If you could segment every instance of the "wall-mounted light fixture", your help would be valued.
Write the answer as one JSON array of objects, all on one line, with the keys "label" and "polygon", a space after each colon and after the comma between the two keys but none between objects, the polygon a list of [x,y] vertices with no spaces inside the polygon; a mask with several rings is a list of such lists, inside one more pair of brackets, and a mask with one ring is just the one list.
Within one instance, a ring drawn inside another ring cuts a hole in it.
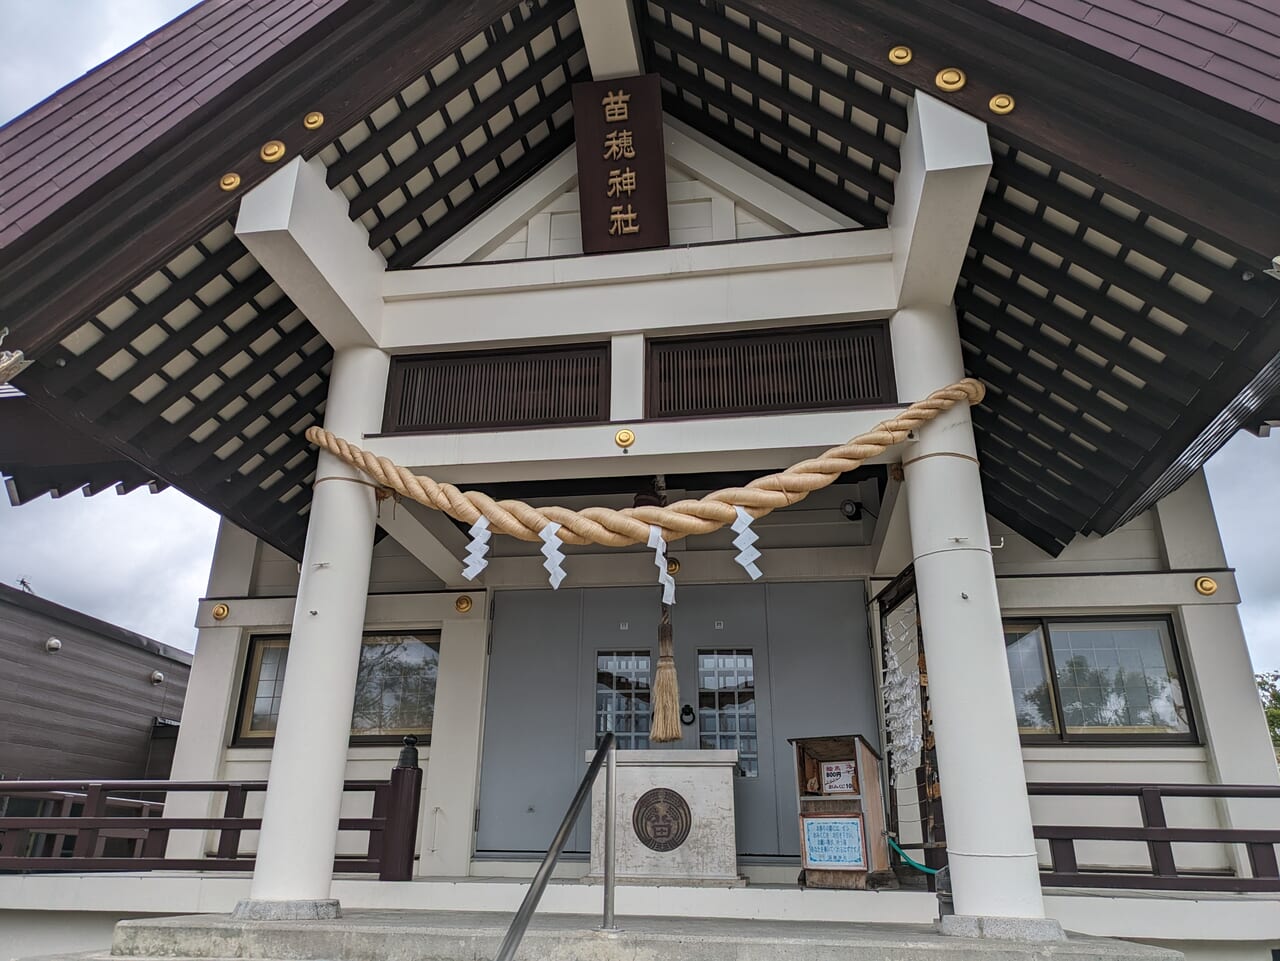
[{"label": "wall-mounted light fixture", "polygon": [[45,650],[49,653],[56,653],[61,650],[63,646],[63,642],[59,639],[55,637],[49,637],[45,643]]}]

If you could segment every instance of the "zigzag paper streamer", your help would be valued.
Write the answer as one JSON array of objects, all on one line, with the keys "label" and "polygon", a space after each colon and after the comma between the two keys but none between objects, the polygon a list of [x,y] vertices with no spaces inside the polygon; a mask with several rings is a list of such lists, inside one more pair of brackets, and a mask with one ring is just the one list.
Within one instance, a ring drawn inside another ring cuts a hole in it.
[{"label": "zigzag paper streamer", "polygon": [[488,519],[482,515],[471,527],[469,531],[471,540],[467,548],[466,566],[461,575],[468,580],[472,580],[486,568],[488,563],[486,557],[490,544],[491,532]]},{"label": "zigzag paper streamer", "polygon": [[655,525],[649,526],[648,546],[655,550],[655,564],[659,572],[658,582],[663,586],[663,603],[672,606],[675,602],[675,585],[674,578],[667,570],[666,543],[662,537],[661,528]]},{"label": "zigzag paper streamer", "polygon": [[561,525],[555,522],[548,522],[538,534],[544,543],[541,551],[546,559],[543,566],[548,571],[550,583],[553,589],[557,589],[566,576],[562,566],[564,555],[561,549],[562,543],[557,533]]},{"label": "zigzag paper streamer", "polygon": [[736,562],[743,567],[753,581],[761,577],[762,573],[754,562],[761,557],[760,551],[753,546],[758,537],[751,529],[752,517],[745,509],[739,506],[735,506],[737,518],[730,527],[738,535],[732,543],[741,551],[735,558]]}]

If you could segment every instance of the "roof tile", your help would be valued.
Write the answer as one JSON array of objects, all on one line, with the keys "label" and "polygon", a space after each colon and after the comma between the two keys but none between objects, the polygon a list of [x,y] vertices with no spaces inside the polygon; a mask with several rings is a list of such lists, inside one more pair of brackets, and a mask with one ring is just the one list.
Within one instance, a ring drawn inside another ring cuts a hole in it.
[{"label": "roof tile", "polygon": [[1102,51],[1120,57],[1185,86],[1274,122],[1280,112],[1280,9],[1275,0],[1020,0],[987,0],[992,3]]},{"label": "roof tile", "polygon": [[[106,167],[117,166],[142,152],[203,104],[232,86],[260,64],[351,0],[268,0],[270,9],[261,15],[251,12],[265,5],[261,0],[206,0],[0,128],[0,197],[15,194],[23,198],[0,209],[0,249],[90,188]],[[33,183],[30,161],[38,156],[42,175]],[[128,69],[145,57],[142,69]]]}]

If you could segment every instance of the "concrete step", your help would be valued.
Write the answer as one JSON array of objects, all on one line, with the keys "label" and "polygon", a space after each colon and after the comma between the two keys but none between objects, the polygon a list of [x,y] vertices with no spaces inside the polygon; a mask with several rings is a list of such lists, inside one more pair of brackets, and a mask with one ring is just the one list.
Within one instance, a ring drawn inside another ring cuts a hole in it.
[{"label": "concrete step", "polygon": [[[756,921],[621,917],[617,934],[598,931],[599,917],[547,916],[534,918],[517,958],[541,961],[1034,961],[1173,961],[1182,957],[1178,952],[1120,941],[1072,935],[1065,943],[1041,944],[945,937],[925,925]],[[350,912],[337,921],[248,922],[215,915],[123,921],[116,928],[112,952],[97,961],[170,959],[264,961],[477,961],[494,958],[511,918],[508,914],[377,910]]]}]

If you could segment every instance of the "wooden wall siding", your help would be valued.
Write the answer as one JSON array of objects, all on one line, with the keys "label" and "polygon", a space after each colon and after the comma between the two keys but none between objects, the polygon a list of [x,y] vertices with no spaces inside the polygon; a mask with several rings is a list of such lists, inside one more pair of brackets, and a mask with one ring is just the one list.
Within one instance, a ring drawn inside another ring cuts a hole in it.
[{"label": "wooden wall siding", "polygon": [[23,375],[23,385],[31,396],[69,400],[77,415],[75,426],[145,470],[166,478],[267,541],[301,553],[316,456],[302,434],[322,417],[332,350],[238,240],[229,221],[212,230],[61,340],[48,366],[37,365]]},{"label": "wooden wall siding", "polygon": [[896,403],[887,328],[882,322],[816,330],[791,330],[787,332],[680,338],[650,341],[646,377],[647,416],[651,418],[687,417],[737,413],[872,406]]},{"label": "wooden wall siding", "polygon": [[898,148],[906,127],[906,94],[891,89],[849,63],[784,34],[734,6],[718,3],[707,5],[694,0],[648,0],[640,17],[648,68],[662,75],[665,109],[771,173],[791,181],[802,178],[806,192],[855,219],[862,226],[884,226],[893,201],[893,182],[899,167]]},{"label": "wooden wall siding", "polygon": [[340,189],[350,202],[350,214],[369,230],[370,246],[380,251],[391,266],[411,266],[494,202],[507,188],[533,174],[573,142],[571,85],[590,78],[587,57],[572,0],[531,0],[514,6],[505,16],[424,73],[319,154],[329,169],[329,185]]},{"label": "wooden wall siding", "polygon": [[531,426],[546,424],[602,422],[609,420],[609,344],[544,349],[394,357],[390,375],[384,429],[389,432],[419,432]]},{"label": "wooden wall siding", "polygon": [[[190,666],[153,652],[125,644],[51,616],[0,600],[0,759],[0,777],[33,779],[106,778],[142,777],[145,772],[154,717],[180,718]],[[64,647],[54,655],[46,652],[45,643],[50,636],[60,638]],[[165,683],[154,686],[149,676],[157,669],[165,674]]]}]

